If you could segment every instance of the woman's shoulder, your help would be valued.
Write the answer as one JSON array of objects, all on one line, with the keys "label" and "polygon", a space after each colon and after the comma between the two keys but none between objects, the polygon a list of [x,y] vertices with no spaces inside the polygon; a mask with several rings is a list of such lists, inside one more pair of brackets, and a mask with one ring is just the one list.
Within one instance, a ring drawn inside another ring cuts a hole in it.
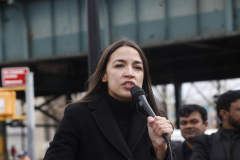
[{"label": "woman's shoulder", "polygon": [[91,112],[97,109],[101,109],[99,108],[104,107],[106,102],[105,103],[104,99],[99,100],[101,101],[91,102],[74,102],[69,104],[65,107],[64,114],[68,113],[69,112],[73,112],[78,113],[80,112],[84,114]]},{"label": "woman's shoulder", "polygon": [[68,104],[65,108],[65,112],[64,110],[65,114],[67,112],[75,112],[75,113],[87,111],[88,109],[88,107],[89,103],[81,103],[76,102]]},{"label": "woman's shoulder", "polygon": [[88,106],[89,103],[83,103],[77,102],[74,102],[67,104],[66,108],[77,108],[85,106],[85,107]]}]

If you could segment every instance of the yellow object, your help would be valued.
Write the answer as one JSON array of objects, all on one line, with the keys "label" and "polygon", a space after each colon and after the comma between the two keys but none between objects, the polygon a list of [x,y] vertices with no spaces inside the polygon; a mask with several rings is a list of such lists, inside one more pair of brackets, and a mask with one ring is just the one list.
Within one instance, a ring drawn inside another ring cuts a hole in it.
[{"label": "yellow object", "polygon": [[0,121],[4,121],[8,119],[11,120],[25,120],[26,118],[26,116],[7,116],[1,117],[0,115]]},{"label": "yellow object", "polygon": [[3,148],[4,144],[3,138],[4,137],[0,136],[0,154],[3,154],[3,150],[4,146]]},{"label": "yellow object", "polygon": [[25,91],[25,86],[21,86],[17,87],[0,87],[0,92],[7,91]]},{"label": "yellow object", "polygon": [[2,91],[4,92],[0,92],[0,117],[3,116],[13,116],[15,113],[15,106],[16,96],[16,92],[14,91]]}]

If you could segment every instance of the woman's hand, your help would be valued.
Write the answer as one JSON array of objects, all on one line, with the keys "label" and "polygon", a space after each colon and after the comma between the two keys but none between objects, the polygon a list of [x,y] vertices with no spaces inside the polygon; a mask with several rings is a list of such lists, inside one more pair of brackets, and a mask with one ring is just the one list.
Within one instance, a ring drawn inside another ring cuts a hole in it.
[{"label": "woman's hand", "polygon": [[168,120],[164,117],[157,116],[155,117],[148,117],[148,127],[149,135],[153,145],[153,147],[155,151],[157,159],[163,159],[166,153],[167,149],[167,144],[162,136],[165,133],[170,140],[170,138],[173,132],[173,129],[171,124],[169,120]]}]

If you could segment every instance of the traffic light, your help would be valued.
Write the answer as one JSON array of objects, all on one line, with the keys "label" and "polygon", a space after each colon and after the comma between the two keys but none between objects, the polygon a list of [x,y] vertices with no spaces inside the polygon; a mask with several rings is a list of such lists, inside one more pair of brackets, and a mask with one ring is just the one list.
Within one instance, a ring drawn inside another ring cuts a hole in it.
[{"label": "traffic light", "polygon": [[15,112],[15,106],[16,96],[16,92],[14,91],[2,91],[4,92],[0,92],[0,117],[10,116],[14,116]]}]

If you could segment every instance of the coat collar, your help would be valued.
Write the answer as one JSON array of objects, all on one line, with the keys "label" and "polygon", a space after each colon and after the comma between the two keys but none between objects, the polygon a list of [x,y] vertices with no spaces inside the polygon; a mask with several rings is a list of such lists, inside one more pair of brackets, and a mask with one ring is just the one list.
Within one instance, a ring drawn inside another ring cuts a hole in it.
[{"label": "coat collar", "polygon": [[[224,145],[221,137],[221,127],[220,127],[213,137],[212,142],[212,153],[213,151],[212,155],[218,155],[222,157],[219,157],[219,159],[221,158],[225,158],[222,156],[225,155],[226,154],[218,154],[221,153],[225,153],[224,149]],[[240,147],[240,140],[238,140],[235,145],[234,154],[233,159],[235,160],[239,159],[240,155],[239,149]]]},{"label": "coat collar", "polygon": [[89,105],[89,109],[92,109],[92,116],[93,116],[96,123],[100,130],[106,138],[118,151],[122,153],[125,157],[133,159],[132,151],[134,150],[141,139],[146,129],[147,125],[147,121],[145,112],[141,111],[139,111],[141,115],[139,115],[138,110],[135,110],[132,117],[131,128],[129,136],[129,146],[128,146],[123,137],[116,122],[115,118],[105,98],[104,98],[97,103],[90,103]]}]

